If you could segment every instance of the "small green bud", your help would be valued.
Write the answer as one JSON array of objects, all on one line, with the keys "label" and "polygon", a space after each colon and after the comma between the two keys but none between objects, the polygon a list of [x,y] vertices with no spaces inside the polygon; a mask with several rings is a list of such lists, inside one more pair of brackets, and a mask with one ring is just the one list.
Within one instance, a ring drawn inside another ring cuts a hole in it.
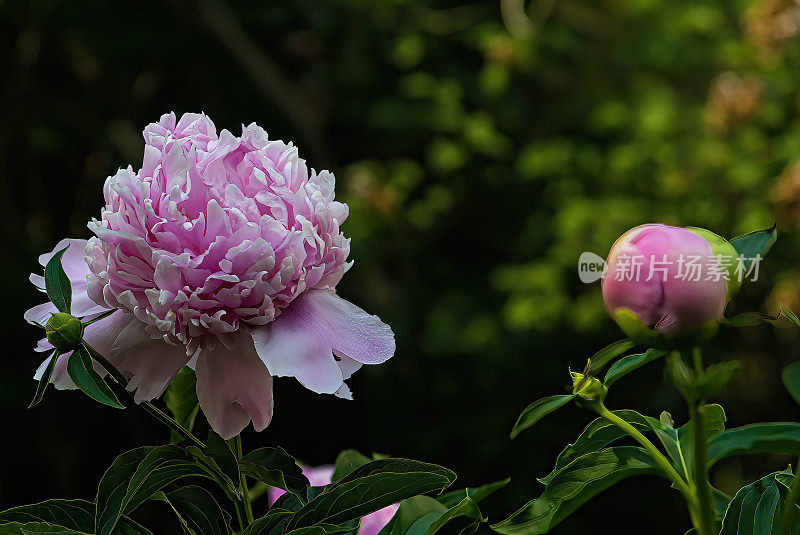
[{"label": "small green bud", "polygon": [[581,373],[569,371],[573,382],[573,395],[576,395],[583,400],[591,402],[602,402],[605,398],[607,394],[607,389],[600,380],[594,377],[581,375]]},{"label": "small green bud", "polygon": [[83,325],[79,319],[67,313],[54,313],[46,323],[45,328],[47,340],[57,349],[62,353],[73,350],[78,347],[81,341],[83,332]]}]

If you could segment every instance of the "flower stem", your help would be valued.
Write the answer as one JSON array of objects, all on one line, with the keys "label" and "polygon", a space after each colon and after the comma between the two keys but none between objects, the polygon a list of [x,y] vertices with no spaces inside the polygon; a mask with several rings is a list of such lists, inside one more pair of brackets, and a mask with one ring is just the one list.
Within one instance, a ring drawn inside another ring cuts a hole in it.
[{"label": "flower stem", "polygon": [[[205,444],[173,418],[148,401],[137,404],[157,420],[163,423],[188,440],[201,448],[205,448]],[[93,347],[84,341],[83,344],[93,359],[95,360],[123,387],[130,397],[134,397],[127,389],[127,380],[123,374],[109,361]]]},{"label": "flower stem", "polygon": [[795,506],[800,495],[800,457],[795,468],[795,476],[791,485],[789,494],[785,503],[781,516],[778,533],[779,535],[789,534],[796,515],[795,512]]},{"label": "flower stem", "polygon": [[[240,489],[243,495],[243,501],[245,513],[248,524],[253,522],[254,519],[248,485],[244,474],[239,467],[240,481]],[[243,456],[242,443],[241,435],[238,435],[234,438],[235,448],[234,452],[238,463],[242,460]]]},{"label": "flower stem", "polygon": [[[690,420],[692,428],[693,438],[694,483],[697,490],[698,508],[699,515],[697,529],[699,535],[714,535],[714,511],[710,485],[708,477],[707,460],[708,456],[707,447],[706,410],[705,399],[698,400],[688,400]],[[693,350],[693,363],[695,371],[698,377],[704,373],[701,350],[696,346]]]},{"label": "flower stem", "polygon": [[696,505],[696,497],[693,491],[657,447],[638,430],[629,423],[609,410],[602,403],[593,407],[599,415],[623,430],[641,445],[659,467],[667,478],[672,482],[675,487],[684,497],[689,505],[691,511]]}]

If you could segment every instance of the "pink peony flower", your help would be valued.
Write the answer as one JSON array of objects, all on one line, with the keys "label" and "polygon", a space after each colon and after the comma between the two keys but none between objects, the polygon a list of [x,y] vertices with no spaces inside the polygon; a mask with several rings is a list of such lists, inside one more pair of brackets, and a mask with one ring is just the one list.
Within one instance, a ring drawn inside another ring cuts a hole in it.
[{"label": "pink peony flower", "polygon": [[[137,402],[158,397],[184,364],[196,369],[199,403],[213,429],[226,439],[238,434],[251,421],[259,432],[269,424],[273,413],[272,376],[293,376],[312,391],[353,398],[345,382],[362,364],[379,364],[394,355],[394,334],[385,323],[335,294],[335,287],[349,267],[349,241],[339,230],[348,213],[347,205],[334,200],[334,176],[331,172],[309,170],[293,145],[269,139],[266,132],[254,123],[243,128],[240,138],[224,129],[218,136],[212,121],[203,114],[185,114],[178,120],[171,112],[144,130],[145,148],[141,170],[121,169],[106,180],[101,218],[88,224],[95,236],[88,240],[62,240],[53,251],[69,246],[62,263],[73,285],[72,314],[91,316],[116,308],[117,312],[87,328],[84,337],[129,378]],[[65,372],[67,354],[58,359],[52,381],[59,388],[75,387]],[[43,323],[56,308],[49,302],[28,310],[26,320]],[[31,280],[41,290],[44,278],[32,274]],[[49,344],[42,340],[37,350],[49,350]],[[40,256],[42,266],[55,253]]]},{"label": "pink peony flower", "polygon": [[612,247],[607,260],[607,270],[601,287],[606,308],[630,337],[639,334],[637,324],[660,335],[673,336],[709,325],[714,326],[722,316],[728,299],[738,290],[738,282],[733,272],[736,266],[737,254],[727,241],[705,229],[673,227],[661,224],[648,224],[631,229],[620,237]]},{"label": "pink peony flower", "polygon": [[[393,504],[362,517],[359,535],[376,535],[383,527],[387,525],[398,509],[399,504]],[[312,486],[323,486],[331,483],[334,470],[334,466],[330,465],[323,465],[316,467],[303,467],[303,473],[308,479]],[[279,497],[284,494],[285,490],[273,487],[268,490],[268,502],[271,507]]]}]

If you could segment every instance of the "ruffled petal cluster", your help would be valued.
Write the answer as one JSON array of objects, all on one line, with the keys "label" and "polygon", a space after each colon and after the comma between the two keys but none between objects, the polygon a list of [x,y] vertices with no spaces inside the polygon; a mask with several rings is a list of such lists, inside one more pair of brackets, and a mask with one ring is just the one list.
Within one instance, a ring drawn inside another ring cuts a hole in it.
[{"label": "ruffled petal cluster", "polygon": [[[386,324],[336,295],[334,288],[348,268],[349,242],[339,228],[349,212],[346,205],[334,200],[334,177],[330,172],[309,170],[293,145],[269,139],[265,131],[252,123],[238,137],[225,130],[219,133],[206,115],[186,114],[178,120],[172,113],[144,129],[145,149],[141,170],[122,169],[106,180],[101,218],[88,224],[94,235],[90,240],[63,240],[52,252],[39,258],[43,266],[55,251],[69,247],[62,260],[73,287],[73,315],[92,317],[114,308],[117,312],[87,328],[84,337],[127,376],[138,402],[159,396],[184,364],[196,368],[197,391],[203,411],[213,428],[227,439],[238,434],[251,420],[258,431],[268,426],[273,413],[272,376],[294,376],[309,389],[350,399],[351,393],[344,381],[363,364],[379,364],[394,355],[394,334]],[[60,356],[52,379],[58,388],[74,388],[65,371],[67,355]],[[26,320],[42,324],[56,308],[50,302],[28,310]],[[31,281],[42,290],[43,277],[32,274]],[[49,344],[42,340],[36,350],[49,350]]]}]

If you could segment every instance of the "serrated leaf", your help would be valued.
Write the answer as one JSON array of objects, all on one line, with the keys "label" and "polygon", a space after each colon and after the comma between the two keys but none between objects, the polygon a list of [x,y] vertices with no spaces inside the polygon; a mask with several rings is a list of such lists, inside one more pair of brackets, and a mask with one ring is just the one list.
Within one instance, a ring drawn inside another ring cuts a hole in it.
[{"label": "serrated leaf", "polygon": [[455,481],[456,475],[446,468],[433,464],[410,460],[393,458],[372,461],[360,467],[338,481],[328,486],[317,496],[312,499],[297,512],[287,526],[287,531],[294,529],[323,523],[338,524],[353,520],[413,496],[433,491],[442,491]]},{"label": "serrated leaf", "polygon": [[95,528],[97,535],[111,535],[122,516],[130,513],[155,493],[171,483],[187,477],[208,477],[207,473],[202,469],[179,447],[172,445],[154,447],[140,447],[118,456],[103,476],[98,486]]},{"label": "serrated leaf", "polygon": [[753,232],[733,238],[729,242],[740,256],[744,257],[744,268],[749,269],[753,261],[756,256],[764,257],[769,251],[777,238],[777,226],[773,225],[771,228]]},{"label": "serrated leaf", "polygon": [[630,355],[622,358],[615,362],[609,369],[603,381],[605,386],[609,387],[623,377],[648,363],[663,357],[667,352],[663,350],[651,348],[644,353]]},{"label": "serrated leaf", "polygon": [[[196,376],[194,371],[187,366],[183,366],[167,388],[164,395],[164,402],[175,420],[190,432],[193,428],[195,419],[199,409],[199,403],[196,392]],[[177,443],[183,440],[182,436],[171,429],[170,434],[170,443]]]},{"label": "serrated leaf", "polygon": [[596,352],[589,360],[588,375],[593,375],[600,371],[610,362],[615,358],[623,354],[637,345],[633,340],[627,338],[612,343]]},{"label": "serrated leaf", "polygon": [[539,497],[529,502],[507,519],[491,526],[495,531],[503,535],[537,535],[546,533],[595,496],[609,487],[629,477],[640,475],[662,475],[661,470],[643,448],[628,446],[620,446],[605,449],[587,454],[575,460],[560,470],[545,488]]},{"label": "serrated leaf", "polygon": [[242,471],[247,475],[274,487],[280,488],[295,495],[303,502],[308,501],[308,490],[310,483],[293,457],[280,447],[265,447],[253,451],[244,456],[240,464]]},{"label": "serrated leaf", "polygon": [[570,394],[564,395],[555,395],[540,399],[534,402],[524,409],[518,418],[512,430],[510,435],[512,439],[519,435],[520,432],[533,426],[545,416],[557,410],[574,399],[576,395]]},{"label": "serrated leaf", "polygon": [[70,377],[79,389],[93,399],[103,404],[114,408],[121,409],[125,408],[105,381],[94,369],[92,358],[89,353],[83,345],[80,345],[69,358],[67,365],[67,370]]},{"label": "serrated leaf", "polygon": [[71,313],[71,286],[70,281],[61,264],[61,260],[68,247],[65,248],[55,253],[48,262],[45,268],[44,276],[46,292],[50,300],[60,312]]},{"label": "serrated leaf", "polygon": [[373,460],[354,449],[348,449],[343,451],[338,455],[334,465],[334,472],[332,476],[332,482],[335,482],[347,475],[357,468]]},{"label": "serrated leaf", "polygon": [[28,408],[32,408],[40,403],[42,400],[51,380],[55,365],[60,354],[57,349],[52,352],[46,368],[42,376],[38,382],[34,397]]}]

